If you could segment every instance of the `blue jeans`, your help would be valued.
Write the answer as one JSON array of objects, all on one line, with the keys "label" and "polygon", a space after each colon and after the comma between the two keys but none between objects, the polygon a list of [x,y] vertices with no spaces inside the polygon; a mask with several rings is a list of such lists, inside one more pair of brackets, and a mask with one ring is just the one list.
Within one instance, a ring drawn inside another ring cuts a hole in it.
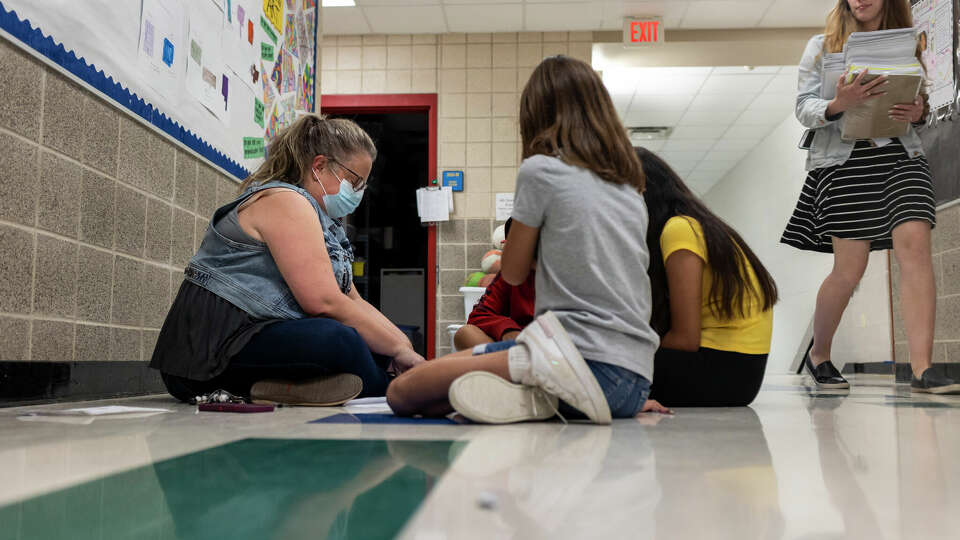
[{"label": "blue jeans", "polygon": [[306,318],[276,322],[257,333],[241,351],[231,359],[226,371],[207,381],[196,381],[167,374],[162,375],[169,393],[182,401],[219,389],[224,389],[234,394],[248,396],[253,383],[266,379],[278,379],[300,381],[330,374],[351,373],[362,378],[363,388],[359,397],[384,396],[391,378],[385,370],[392,359],[382,355],[374,354],[355,330],[332,319],[322,318]]},{"label": "blue jeans", "polygon": [[[598,382],[605,396],[613,418],[631,418],[640,412],[650,393],[651,382],[641,375],[621,367],[597,361],[585,360]],[[509,349],[518,344],[514,339],[475,346],[473,355],[486,354]],[[585,418],[582,412],[561,401],[559,409],[562,416],[569,418]]]}]

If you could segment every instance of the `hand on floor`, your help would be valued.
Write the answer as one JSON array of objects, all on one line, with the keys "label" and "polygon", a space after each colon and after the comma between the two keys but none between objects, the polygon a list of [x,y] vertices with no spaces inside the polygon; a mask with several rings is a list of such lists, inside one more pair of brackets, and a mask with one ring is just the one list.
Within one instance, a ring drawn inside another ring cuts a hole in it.
[{"label": "hand on floor", "polygon": [[657,401],[656,400],[648,399],[645,403],[640,413],[653,412],[663,414],[674,414],[674,411],[664,406]]}]

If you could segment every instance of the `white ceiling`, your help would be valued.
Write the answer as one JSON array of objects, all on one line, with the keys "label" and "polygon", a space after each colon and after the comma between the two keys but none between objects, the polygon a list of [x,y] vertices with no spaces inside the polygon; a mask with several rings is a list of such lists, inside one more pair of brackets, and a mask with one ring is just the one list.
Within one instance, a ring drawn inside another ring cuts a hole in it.
[{"label": "white ceiling", "polygon": [[669,29],[821,27],[826,13],[835,4],[835,0],[483,0],[356,0],[356,7],[323,7],[323,32],[329,35],[356,34],[398,34],[464,32],[570,31],[621,30],[624,16],[660,16]]},{"label": "white ceiling", "polygon": [[768,66],[749,69],[737,67],[627,68],[604,70],[603,79],[626,127],[672,127],[672,131],[665,140],[634,140],[635,144],[646,147],[662,156],[697,193],[704,194],[793,111],[796,93],[797,66]]}]

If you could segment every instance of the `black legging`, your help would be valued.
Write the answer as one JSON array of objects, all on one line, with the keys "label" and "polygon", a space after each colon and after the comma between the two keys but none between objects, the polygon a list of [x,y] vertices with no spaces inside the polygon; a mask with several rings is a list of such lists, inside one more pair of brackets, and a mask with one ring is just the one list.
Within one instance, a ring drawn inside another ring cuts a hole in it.
[{"label": "black legging", "polygon": [[650,397],[669,407],[723,407],[746,406],[754,400],[760,388],[764,375],[767,355],[753,355],[700,347],[699,351],[691,352],[660,348],[656,353],[654,363],[654,377]]},{"label": "black legging", "polygon": [[181,401],[187,401],[196,396],[222,388],[236,395],[248,396],[252,385],[259,380],[270,379],[303,380],[330,374],[349,373],[359,376],[364,384],[360,397],[384,396],[390,377],[385,370],[392,359],[373,353],[355,330],[331,319],[321,318],[307,318],[274,323],[264,328],[232,359],[224,372],[208,381],[196,381],[167,374],[161,374],[169,393]]}]

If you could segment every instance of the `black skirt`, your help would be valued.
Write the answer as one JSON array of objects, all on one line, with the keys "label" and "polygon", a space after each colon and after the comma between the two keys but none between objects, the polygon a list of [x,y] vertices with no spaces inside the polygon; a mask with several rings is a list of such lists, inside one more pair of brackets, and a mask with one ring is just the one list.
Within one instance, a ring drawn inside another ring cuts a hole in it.
[{"label": "black skirt", "polygon": [[263,320],[255,318],[226,300],[199,286],[184,280],[161,329],[149,366],[164,373],[196,381],[207,381],[220,374],[228,367],[230,359],[242,351],[252,338],[264,328],[278,320]]},{"label": "black skirt", "polygon": [[892,248],[892,230],[906,221],[923,220],[935,225],[935,202],[929,166],[924,156],[910,158],[898,138],[889,144],[880,148],[867,140],[857,141],[849,159],[840,165],[810,171],[802,188],[799,200],[780,241],[800,249],[828,253],[833,253],[832,237],[870,241],[870,251]]}]

